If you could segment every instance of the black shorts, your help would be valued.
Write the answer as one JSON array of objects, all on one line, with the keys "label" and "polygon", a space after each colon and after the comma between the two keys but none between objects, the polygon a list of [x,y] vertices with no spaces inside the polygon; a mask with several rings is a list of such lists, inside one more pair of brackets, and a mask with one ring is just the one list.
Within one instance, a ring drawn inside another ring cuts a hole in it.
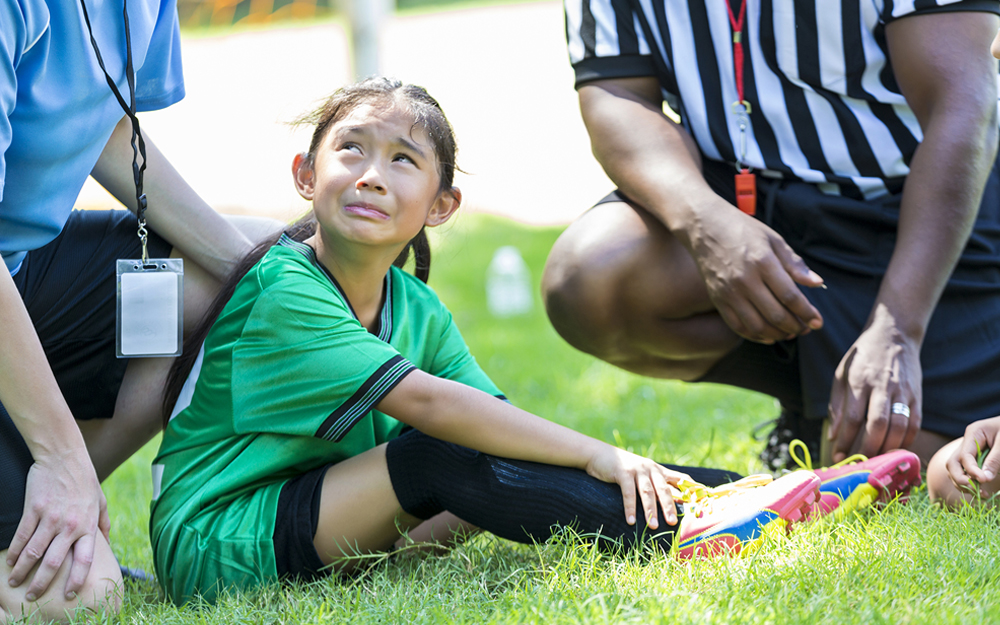
[{"label": "black shorts", "polygon": [[[892,195],[869,201],[826,195],[811,184],[770,180],[758,175],[758,218],[769,224],[824,279],[828,289],[802,289],[824,318],[824,328],[789,342],[766,345],[745,341],[713,367],[701,380],[729,384],[767,393],[780,399],[785,406],[811,419],[825,418],[835,368],[864,328],[895,245],[901,195]],[[920,355],[923,374],[923,428],[951,437],[962,437],[966,424],[1000,414],[1000,171],[996,162],[988,179],[972,235],[930,321]],[[717,194],[735,204],[734,171],[730,165],[705,160],[705,179]],[[629,201],[617,192],[599,202]]]},{"label": "black shorts", "polygon": [[282,488],[279,497],[273,540],[276,566],[279,578],[287,579],[310,580],[328,573],[314,546],[314,537],[318,529],[323,479],[331,465],[327,465],[290,479]]},{"label": "black shorts", "polygon": [[[136,218],[126,210],[110,211],[73,211],[59,236],[44,247],[29,252],[13,279],[32,321],[60,389],[74,417],[82,420],[111,417],[128,361],[116,358],[116,260],[120,258],[138,258],[141,254]],[[0,500],[0,550],[8,548],[22,513],[25,479],[33,459],[6,411],[0,405],[0,487],[4,493]],[[151,231],[148,240],[149,256],[161,258],[170,255],[171,245]]]}]

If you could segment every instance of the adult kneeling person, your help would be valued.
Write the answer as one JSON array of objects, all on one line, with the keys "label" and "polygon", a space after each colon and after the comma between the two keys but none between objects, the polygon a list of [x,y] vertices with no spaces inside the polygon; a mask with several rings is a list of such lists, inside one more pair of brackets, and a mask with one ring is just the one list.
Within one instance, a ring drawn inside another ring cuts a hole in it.
[{"label": "adult kneeling person", "polygon": [[[549,316],[559,333],[575,347],[630,371],[653,377],[732,384],[778,397],[783,412],[762,456],[776,471],[788,462],[787,443],[801,437],[817,456],[821,438],[831,442],[826,458],[838,461],[856,449],[869,456],[901,447],[914,449],[923,461],[972,421],[1000,413],[1000,351],[1000,179],[997,165],[997,63],[984,54],[998,25],[996,1],[881,2],[869,0],[747,2],[743,0],[620,2],[609,0],[568,0],[566,7],[569,46],[582,113],[597,158],[618,188],[571,225],[556,243],[548,262],[543,286]],[[679,114],[680,124],[664,114],[664,101]],[[823,420],[828,418],[829,436],[821,436]]]}]

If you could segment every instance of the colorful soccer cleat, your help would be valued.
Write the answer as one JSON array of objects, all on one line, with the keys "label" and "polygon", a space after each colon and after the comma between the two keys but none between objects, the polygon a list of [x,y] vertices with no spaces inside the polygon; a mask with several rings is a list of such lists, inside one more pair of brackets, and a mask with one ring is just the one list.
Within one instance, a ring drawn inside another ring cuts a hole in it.
[{"label": "colorful soccer cleat", "polygon": [[[858,454],[828,468],[812,469],[809,451],[801,441],[793,441],[789,447],[792,458],[803,469],[813,471],[821,480],[820,492],[821,496],[810,516],[812,518],[833,514],[835,519],[841,519],[851,512],[865,507],[877,501],[884,503],[898,497],[905,501],[911,488],[921,483],[919,458],[912,452],[905,450],[896,450],[871,458]],[[800,448],[806,458],[800,459],[795,452]]]},{"label": "colorful soccer cleat", "polygon": [[687,559],[697,556],[709,557],[722,554],[735,554],[759,544],[766,533],[788,530],[792,523],[803,519],[818,499],[820,480],[814,473],[807,471],[796,471],[773,481],[769,475],[751,476],[740,481],[713,489],[690,483],[680,485],[685,512],[674,540],[674,552],[678,558]]}]

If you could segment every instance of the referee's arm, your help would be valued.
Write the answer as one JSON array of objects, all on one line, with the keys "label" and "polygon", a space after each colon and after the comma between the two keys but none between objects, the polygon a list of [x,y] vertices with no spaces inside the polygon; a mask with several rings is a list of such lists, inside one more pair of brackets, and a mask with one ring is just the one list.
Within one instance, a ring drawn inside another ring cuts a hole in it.
[{"label": "referee's arm", "polygon": [[[951,12],[909,16],[892,22],[886,28],[886,37],[897,83],[920,124],[924,136],[911,161],[901,203],[897,243],[866,328],[838,368],[831,395],[831,417],[835,430],[834,461],[846,456],[859,430],[864,426],[861,453],[871,455],[910,444],[920,427],[921,389],[920,349],[931,315],[969,237],[979,207],[985,182],[997,153],[998,135],[996,88],[997,63],[988,52],[1000,20],[996,15],[977,12]],[[907,403],[913,413],[909,419],[891,414],[889,406],[897,402]]]}]

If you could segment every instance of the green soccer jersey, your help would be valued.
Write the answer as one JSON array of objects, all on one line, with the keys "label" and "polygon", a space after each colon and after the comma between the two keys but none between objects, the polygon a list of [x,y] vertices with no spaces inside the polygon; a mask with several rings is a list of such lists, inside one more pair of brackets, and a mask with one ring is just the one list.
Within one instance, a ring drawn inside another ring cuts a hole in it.
[{"label": "green soccer jersey", "polygon": [[174,602],[184,602],[197,593],[211,600],[221,587],[244,588],[277,578],[273,538],[279,493],[284,483],[294,476],[361,453],[397,436],[405,425],[373,408],[413,368],[503,397],[470,354],[450,314],[431,289],[412,276],[394,267],[386,275],[384,303],[375,332],[368,332],[357,319],[338,284],[319,262],[311,248],[284,236],[241,281],[204,342],[202,364],[187,381],[194,393],[182,400],[166,430],[153,468],[154,496],[151,513],[151,539],[158,578]]}]

